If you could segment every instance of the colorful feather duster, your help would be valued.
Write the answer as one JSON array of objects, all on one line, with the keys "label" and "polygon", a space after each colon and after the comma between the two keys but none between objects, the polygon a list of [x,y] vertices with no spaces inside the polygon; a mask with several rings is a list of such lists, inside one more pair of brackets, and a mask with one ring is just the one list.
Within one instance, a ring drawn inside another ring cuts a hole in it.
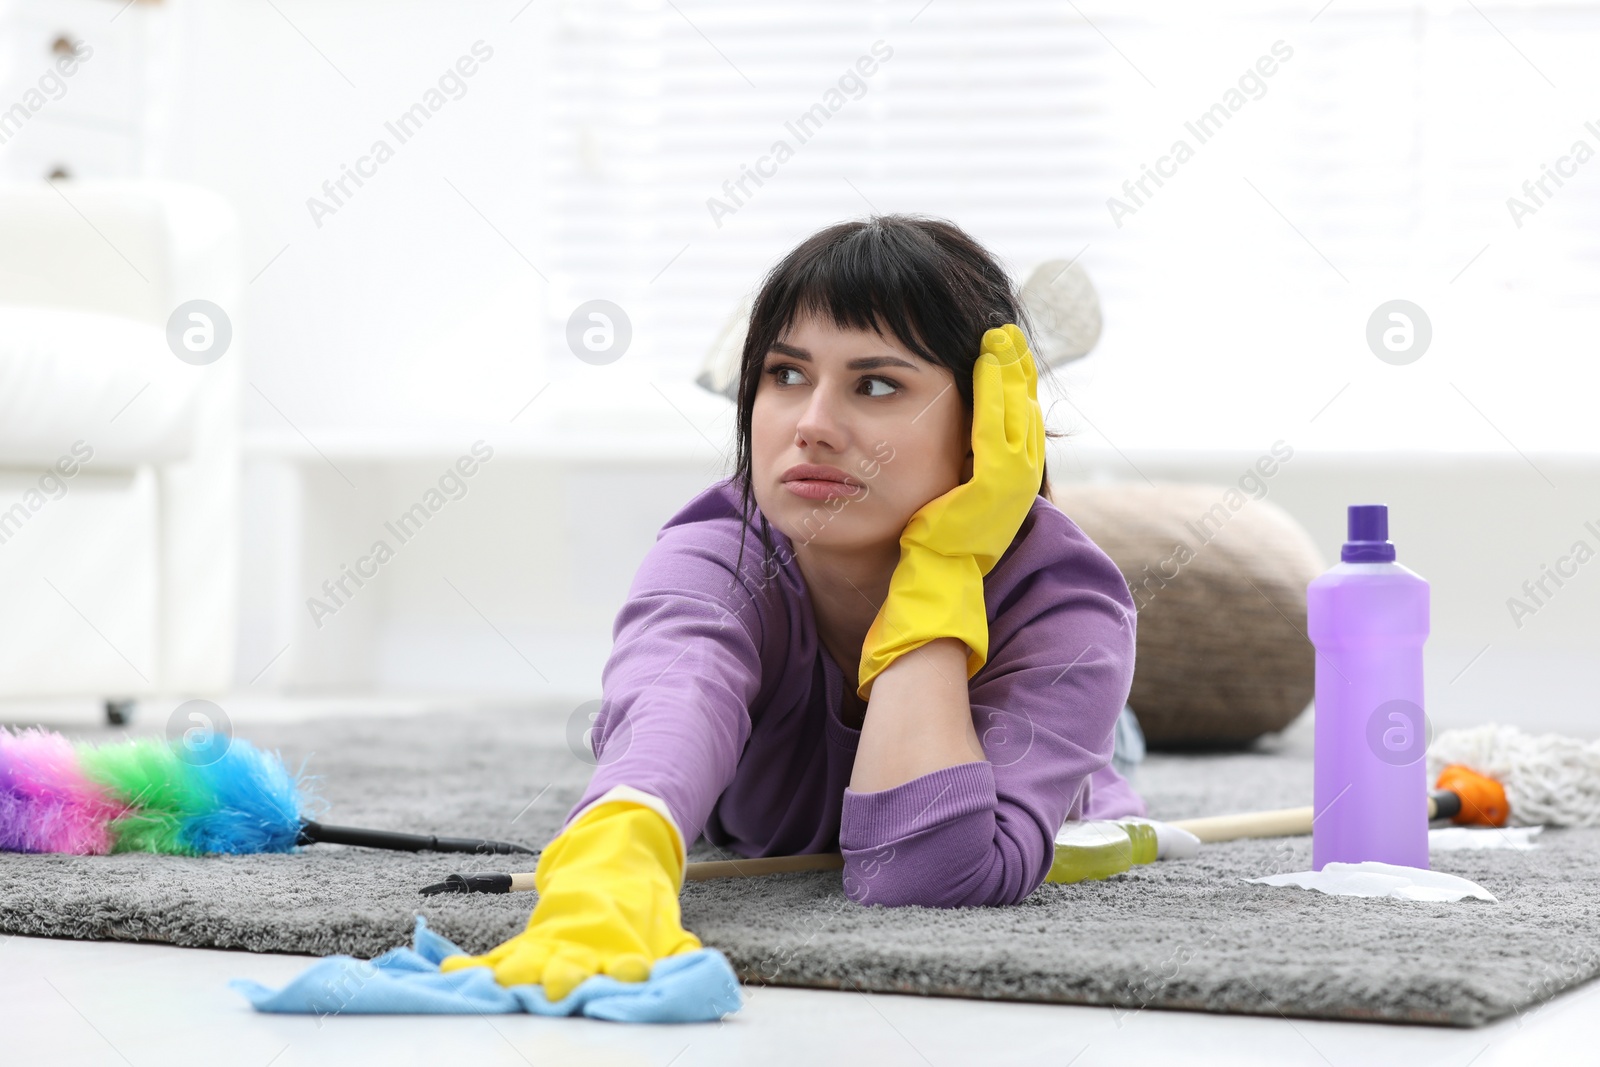
[{"label": "colorful feather duster", "polygon": [[294,851],[298,845],[325,842],[414,851],[529,853],[534,851],[516,844],[321,825],[309,816],[327,804],[308,790],[314,778],[291,776],[276,753],[267,754],[241,738],[210,739],[216,750],[190,749],[182,742],[142,737],[96,747],[35,726],[12,732],[0,726],[0,851],[97,855],[135,851],[189,856]]},{"label": "colorful feather duster", "polygon": [[185,855],[291,852],[299,841],[303,811],[321,802],[305,790],[306,779],[292,779],[281,761],[239,738],[229,741],[215,760],[189,759],[178,743],[156,738],[141,738],[95,747],[37,727],[11,732],[0,728],[0,850],[95,855],[132,851]]}]

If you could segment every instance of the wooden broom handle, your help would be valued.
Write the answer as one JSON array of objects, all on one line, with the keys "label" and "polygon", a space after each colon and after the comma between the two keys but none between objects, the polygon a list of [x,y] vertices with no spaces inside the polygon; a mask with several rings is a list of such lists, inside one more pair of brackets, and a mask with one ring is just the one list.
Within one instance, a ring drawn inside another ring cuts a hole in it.
[{"label": "wooden broom handle", "polygon": [[[1186,830],[1207,843],[1259,837],[1297,836],[1311,834],[1314,815],[1314,806],[1301,807],[1171,821],[1167,824]],[[843,867],[842,855],[836,852],[718,861],[691,862],[686,865],[685,880],[692,881],[731,877],[743,877],[797,871],[838,869]],[[1437,810],[1437,798],[1431,795],[1428,800],[1428,814],[1431,821]]]},{"label": "wooden broom handle", "polygon": [[[1314,815],[1314,806],[1173,821],[1168,824],[1188,831],[1204,842],[1217,842],[1257,837],[1295,836],[1311,834]],[[1448,791],[1433,791],[1427,799],[1427,816],[1430,821],[1439,816],[1441,798],[1450,799]]]},{"label": "wooden broom handle", "polygon": [[1255,837],[1293,836],[1310,834],[1315,809],[1311,806],[1258,812],[1242,813],[1175,821],[1168,824],[1192,833],[1204,843],[1218,842]]},{"label": "wooden broom handle", "polygon": [[[1169,824],[1190,831],[1203,842],[1218,842],[1251,837],[1296,836],[1310,833],[1314,808],[1306,807],[1182,820]],[[735,860],[690,862],[685,867],[685,881],[695,881],[734,877],[746,877],[788,872],[836,869],[843,868],[843,854],[836,852],[749,858]]]},{"label": "wooden broom handle", "polygon": [[752,876],[799,871],[839,869],[843,867],[843,854],[836,852],[749,858],[734,860],[689,862],[685,867],[685,881],[697,881],[720,878]]},{"label": "wooden broom handle", "polygon": [[[1311,833],[1314,808],[1305,807],[1191,819],[1168,824],[1190,831],[1203,842],[1217,842],[1253,837],[1296,836]],[[686,865],[685,881],[697,881],[720,878],[755,876],[787,872],[836,869],[843,868],[843,856],[837,852],[750,858],[735,860],[691,862]]]},{"label": "wooden broom handle", "polygon": [[[1171,821],[1167,824],[1188,831],[1204,842],[1217,842],[1256,837],[1298,836],[1311,834],[1315,808],[1304,807]],[[845,864],[840,852],[819,853],[686,863],[684,881],[756,876],[787,872],[839,869]],[[1486,825],[1503,825],[1507,815],[1502,792],[1491,812],[1476,798],[1469,805],[1456,790],[1463,788],[1460,784],[1433,790],[1427,800],[1428,819],[1451,818],[1457,821],[1479,821]],[[422,892],[455,891],[507,892],[535,890],[534,871],[508,874],[451,875],[451,882],[427,888]],[[485,880],[491,884],[469,886],[470,879]],[[1488,782],[1498,791],[1498,783]]]}]

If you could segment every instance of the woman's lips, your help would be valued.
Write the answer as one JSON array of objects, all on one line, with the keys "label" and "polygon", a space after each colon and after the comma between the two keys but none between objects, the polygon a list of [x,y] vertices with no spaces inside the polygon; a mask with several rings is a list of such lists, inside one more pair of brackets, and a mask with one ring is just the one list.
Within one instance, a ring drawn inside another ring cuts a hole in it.
[{"label": "woman's lips", "polygon": [[862,487],[838,481],[815,479],[794,479],[783,482],[784,486],[796,495],[813,500],[826,500],[838,497],[851,497],[859,495],[862,491]]}]

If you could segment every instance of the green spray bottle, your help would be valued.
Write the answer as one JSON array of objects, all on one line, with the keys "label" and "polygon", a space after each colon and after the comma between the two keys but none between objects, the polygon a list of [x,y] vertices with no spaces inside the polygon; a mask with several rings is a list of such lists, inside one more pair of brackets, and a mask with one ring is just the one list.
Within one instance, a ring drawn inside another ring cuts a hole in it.
[{"label": "green spray bottle", "polygon": [[1167,858],[1188,858],[1198,853],[1200,841],[1195,835],[1172,825],[1138,817],[1128,817],[1117,820],[1067,821],[1055,836],[1055,859],[1045,881],[1064,884],[1090,880],[1102,880],[1127,871],[1133,866]]}]

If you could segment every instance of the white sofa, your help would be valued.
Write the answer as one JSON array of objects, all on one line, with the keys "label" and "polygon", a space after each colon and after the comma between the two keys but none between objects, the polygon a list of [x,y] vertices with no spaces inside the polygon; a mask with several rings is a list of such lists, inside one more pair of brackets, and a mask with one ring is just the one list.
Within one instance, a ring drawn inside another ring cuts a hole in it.
[{"label": "white sofa", "polygon": [[[135,700],[163,695],[190,697],[223,693],[233,679],[238,573],[240,343],[237,316],[241,295],[237,220],[229,204],[215,192],[176,184],[118,180],[0,184],[0,698],[89,697],[104,700],[112,722],[124,721]],[[176,308],[193,299],[209,300],[228,314],[234,333],[222,355],[207,364],[178,358],[168,341],[168,323]]]}]

